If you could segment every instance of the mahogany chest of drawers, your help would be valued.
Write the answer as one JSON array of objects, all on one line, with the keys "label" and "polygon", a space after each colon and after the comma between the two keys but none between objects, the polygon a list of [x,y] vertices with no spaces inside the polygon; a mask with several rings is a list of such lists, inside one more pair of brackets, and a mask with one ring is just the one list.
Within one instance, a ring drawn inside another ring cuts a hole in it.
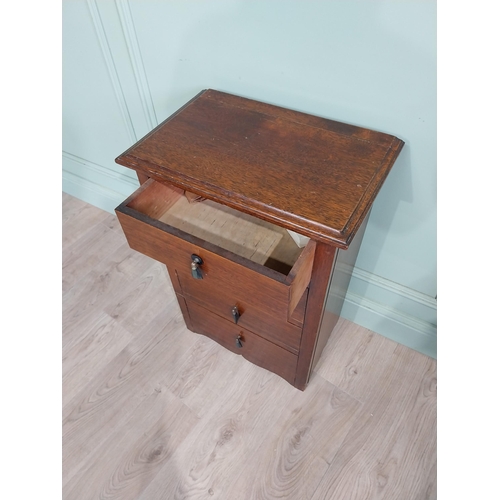
[{"label": "mahogany chest of drawers", "polygon": [[[212,90],[204,90],[115,160],[137,171],[142,186],[115,210],[131,248],[166,264],[187,327],[194,332],[206,335],[233,352],[282,377],[297,388],[303,390],[339,315],[371,206],[404,143],[393,136],[301,113]],[[298,247],[288,230],[306,237],[306,246]]]}]

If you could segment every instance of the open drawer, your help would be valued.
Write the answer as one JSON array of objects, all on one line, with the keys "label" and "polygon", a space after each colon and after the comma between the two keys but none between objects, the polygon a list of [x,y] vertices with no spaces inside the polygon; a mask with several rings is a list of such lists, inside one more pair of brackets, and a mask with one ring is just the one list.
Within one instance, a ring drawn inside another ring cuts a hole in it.
[{"label": "open drawer", "polygon": [[150,179],[117,208],[116,212],[130,247],[167,265],[172,281],[177,280],[177,290],[184,296],[196,302],[222,318],[236,322],[240,326],[252,331],[293,352],[298,352],[315,247],[312,240],[302,249],[296,245],[285,229],[208,200],[190,203],[181,189]]}]

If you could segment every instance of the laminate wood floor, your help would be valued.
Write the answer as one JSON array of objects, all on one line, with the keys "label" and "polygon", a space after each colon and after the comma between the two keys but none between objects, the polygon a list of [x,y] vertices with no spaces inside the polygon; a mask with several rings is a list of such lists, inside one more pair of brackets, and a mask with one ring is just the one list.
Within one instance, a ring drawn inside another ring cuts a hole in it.
[{"label": "laminate wood floor", "polygon": [[279,499],[302,500],[423,500],[436,498],[436,361],[341,318],[305,391],[301,393],[279,377],[257,367],[206,338],[186,329],[164,266],[128,248],[116,217],[63,193],[63,426],[63,496],[64,500],[117,499],[152,500],[216,499],[223,500]]}]

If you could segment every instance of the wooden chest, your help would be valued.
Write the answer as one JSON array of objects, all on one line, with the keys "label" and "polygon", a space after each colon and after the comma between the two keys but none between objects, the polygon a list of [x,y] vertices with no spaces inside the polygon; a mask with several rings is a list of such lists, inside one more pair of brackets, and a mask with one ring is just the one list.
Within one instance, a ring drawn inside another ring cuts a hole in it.
[{"label": "wooden chest", "polygon": [[[202,92],[115,160],[137,171],[142,186],[117,208],[116,212],[131,248],[166,264],[188,329],[209,336],[226,348],[256,364],[277,374],[302,391],[339,315],[372,203],[403,145],[402,141],[393,136],[316,117],[212,90]],[[311,239],[300,249],[286,229]],[[204,201],[191,201],[200,196]]]}]

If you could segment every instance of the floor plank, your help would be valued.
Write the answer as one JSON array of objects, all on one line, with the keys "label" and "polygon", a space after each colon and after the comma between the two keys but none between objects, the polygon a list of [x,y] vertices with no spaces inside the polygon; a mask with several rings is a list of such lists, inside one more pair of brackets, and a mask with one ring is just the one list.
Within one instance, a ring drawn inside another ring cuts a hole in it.
[{"label": "floor plank", "polygon": [[263,441],[269,428],[275,426],[279,420],[282,409],[292,402],[293,392],[286,387],[287,383],[275,375],[257,368],[246,361],[233,379],[238,383],[228,385],[224,392],[217,394],[208,410],[173,456],[177,474],[172,474],[170,470],[162,471],[144,492],[140,499],[219,499],[231,498],[228,494],[231,485],[242,472],[254,473],[246,467],[247,458]]},{"label": "floor plank", "polygon": [[127,346],[84,387],[72,397],[63,400],[63,472],[68,477],[75,475],[80,464],[105,437],[113,429],[120,425],[131,411],[135,410],[151,390],[155,388],[162,372],[163,364],[179,356],[183,350],[188,350],[195,339],[194,335],[182,335],[182,342],[173,342],[177,334],[186,331],[180,311],[174,316],[162,311],[155,320],[139,333],[136,339]]},{"label": "floor plank", "polygon": [[77,393],[94,378],[95,374],[99,372],[117,356],[132,340],[132,335],[116,321],[105,313],[95,317],[95,321],[89,327],[88,331],[81,329],[81,336],[77,337],[74,342],[63,347],[62,354],[63,369],[62,373],[63,377],[62,391],[66,398]]},{"label": "floor plank", "polygon": [[379,391],[377,381],[387,368],[393,362],[392,355],[398,344],[392,341],[340,317],[337,325],[330,338],[316,367],[315,371],[324,378],[354,397],[363,402],[368,398],[379,397],[378,392],[375,396],[373,391]]},{"label": "floor plank", "polygon": [[436,436],[436,362],[403,346],[397,346],[392,356],[392,360],[376,383],[378,387],[371,397],[367,395],[363,410],[354,423],[342,447],[329,468],[315,494],[313,500],[336,498],[362,500],[395,499],[422,500],[435,498]]},{"label": "floor plank", "polygon": [[254,498],[279,499],[283,498],[304,499],[311,497],[343,442],[361,406],[359,402],[325,380],[317,377],[304,393],[293,398],[291,404],[285,407],[278,422],[269,429],[261,445],[252,455],[246,464],[245,470],[223,498],[241,499]]},{"label": "floor plank", "polygon": [[63,345],[71,341],[74,337],[78,337],[82,331],[86,331],[88,324],[93,322],[95,317],[105,310],[110,303],[114,308],[118,303],[118,298],[130,288],[135,286],[135,282],[141,279],[142,274],[152,267],[152,260],[136,252],[132,252],[126,243],[105,259],[95,268],[73,285],[70,289],[63,293],[62,305],[63,309],[62,319],[63,337]]},{"label": "floor plank", "polygon": [[151,266],[140,276],[131,282],[130,285],[123,288],[121,293],[115,295],[116,299],[102,307],[106,312],[128,330],[132,332],[141,328],[152,320],[161,309],[169,307],[172,303],[176,303],[176,296],[171,287],[166,285],[169,281],[168,274],[164,265],[150,260]]},{"label": "floor plank", "polygon": [[[97,224],[86,232],[84,237],[79,238],[70,245],[66,246],[63,250],[62,266],[63,272],[63,292],[72,287],[77,281],[88,273],[95,267],[105,258],[126,242],[124,236],[113,230],[103,224]],[[88,251],[89,247],[92,251]]]},{"label": "floor plank", "polygon": [[105,221],[109,216],[109,214],[89,204],[80,201],[73,197],[69,198],[66,196],[63,200],[63,232],[62,237],[63,251],[80,238],[84,236],[87,231],[95,228],[99,222]]},{"label": "floor plank", "polygon": [[67,500],[104,498],[149,500],[166,499],[252,500],[285,498],[289,500],[364,499],[432,500],[436,498],[436,361],[341,318],[304,392],[298,391],[278,376],[257,367],[205,337],[187,331],[164,266],[128,248],[116,217],[63,193],[63,347],[62,352],[63,374],[63,497]]},{"label": "floor plank", "polygon": [[196,423],[197,419],[190,410],[164,387],[153,389],[131,413],[129,417],[104,440],[84,462],[83,473],[74,476],[64,489],[64,498],[68,500],[87,498],[119,498],[123,500],[136,500],[166,463],[170,461],[174,452]]}]

